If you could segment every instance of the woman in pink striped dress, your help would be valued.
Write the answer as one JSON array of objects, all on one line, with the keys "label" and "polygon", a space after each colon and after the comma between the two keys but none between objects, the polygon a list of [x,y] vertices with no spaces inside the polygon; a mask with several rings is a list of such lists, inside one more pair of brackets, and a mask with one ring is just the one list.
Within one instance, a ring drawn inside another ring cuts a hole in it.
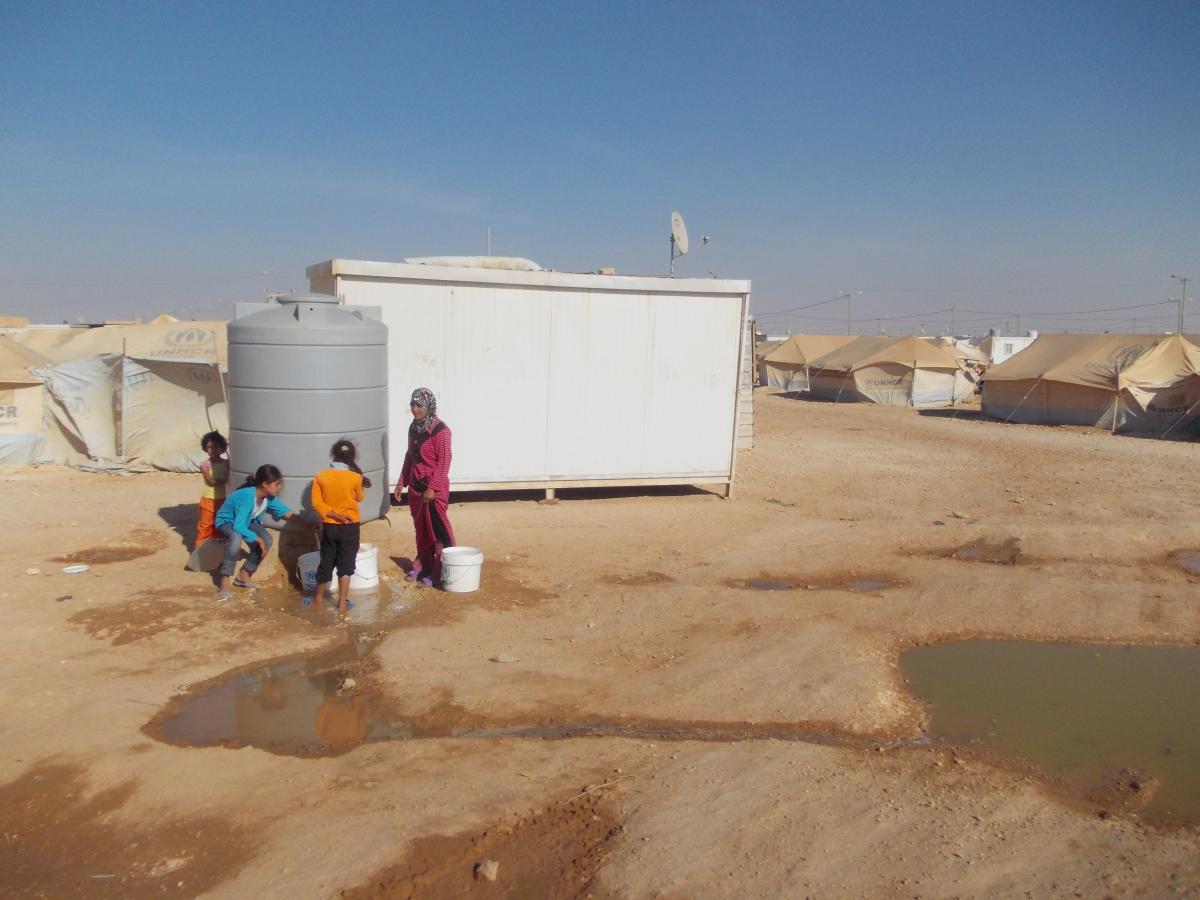
[{"label": "woman in pink striped dress", "polygon": [[436,416],[436,400],[430,389],[420,388],[413,392],[409,407],[414,419],[408,430],[408,448],[394,495],[399,503],[403,487],[408,487],[408,503],[413,520],[416,540],[416,557],[406,579],[430,586],[440,586],[442,578],[442,548],[454,546],[454,537],[448,516],[449,482],[448,475],[452,457],[450,428]]}]

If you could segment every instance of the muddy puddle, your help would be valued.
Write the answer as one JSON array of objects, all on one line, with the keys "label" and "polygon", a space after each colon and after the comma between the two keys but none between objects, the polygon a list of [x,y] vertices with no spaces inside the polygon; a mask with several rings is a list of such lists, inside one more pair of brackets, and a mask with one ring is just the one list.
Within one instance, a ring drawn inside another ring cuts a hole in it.
[{"label": "muddy puddle", "polygon": [[978,562],[1003,565],[1015,565],[1021,557],[1021,546],[1018,538],[1010,538],[1004,541],[991,543],[982,541],[975,542],[956,548],[949,554],[952,558],[965,561]]},{"label": "muddy puddle", "polygon": [[[400,616],[412,608],[419,598],[420,590],[414,587],[408,590],[382,579],[380,585],[373,589],[350,592],[350,607],[343,620],[352,627],[389,626]],[[336,603],[327,600],[320,604],[313,603],[311,595],[302,594],[288,586],[265,586],[247,597],[261,608],[284,613],[321,626],[335,625],[341,622]]]},{"label": "muddy puddle", "polygon": [[913,693],[928,705],[930,738],[987,755],[1030,764],[1107,810],[1135,812],[1150,822],[1200,825],[1200,648],[1180,646],[1130,646],[976,640],[916,648],[901,655],[901,669]]},{"label": "muddy puddle", "polygon": [[[278,661],[224,675],[170,705],[143,729],[152,736],[176,745],[241,747],[250,746],[281,755],[306,756],[338,755],[364,743],[379,741],[458,738],[463,739],[523,738],[548,740],[591,737],[621,737],[645,740],[727,742],[754,740],[782,740],[870,748],[881,746],[880,741],[809,723],[700,722],[580,716],[576,721],[529,721],[487,720],[457,712],[402,720],[388,714],[374,694],[365,688],[371,672],[370,650],[374,642],[366,632],[351,630],[347,641],[320,655]],[[908,743],[923,745],[924,737]]]},{"label": "muddy puddle", "polygon": [[1200,550],[1194,549],[1181,549],[1174,552],[1173,557],[1175,563],[1191,575],[1200,575]]},{"label": "muddy puddle", "polygon": [[862,593],[878,592],[896,586],[897,582],[891,578],[880,576],[823,577],[810,579],[798,579],[768,575],[757,578],[733,579],[725,582],[726,586],[757,591],[830,590],[841,590]]}]

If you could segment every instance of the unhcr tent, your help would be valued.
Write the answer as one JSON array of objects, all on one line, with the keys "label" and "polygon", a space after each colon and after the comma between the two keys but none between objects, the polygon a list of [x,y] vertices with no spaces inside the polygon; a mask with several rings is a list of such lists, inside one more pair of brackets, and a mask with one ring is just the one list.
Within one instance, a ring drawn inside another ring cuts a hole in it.
[{"label": "unhcr tent", "polygon": [[204,432],[228,428],[223,370],[226,357],[225,322],[159,322],[143,325],[122,325],[79,331],[43,350],[49,361],[33,371],[45,381],[42,448],[37,461],[81,466],[133,470],[195,471],[203,455],[198,443]]},{"label": "unhcr tent", "polygon": [[0,463],[15,464],[30,464],[36,461],[41,448],[43,408],[43,389],[42,379],[31,373],[28,367],[43,364],[46,359],[0,335]]},{"label": "unhcr tent", "polygon": [[[1028,424],[1092,425],[1115,429],[1118,396],[1122,374],[1163,340],[1161,336],[1108,334],[1043,334],[1027,348],[987,371],[981,406],[985,415],[1007,421]],[[1158,375],[1149,371],[1147,376],[1151,381]]]},{"label": "unhcr tent", "polygon": [[923,407],[952,405],[972,395],[974,379],[951,350],[918,337],[862,336],[832,352],[808,362],[810,390],[814,397],[843,402],[871,402],[883,405]]},{"label": "unhcr tent", "polygon": [[805,391],[809,389],[809,362],[834,351],[856,340],[852,335],[816,335],[794,334],[763,356],[760,368],[760,381],[767,386],[788,391]]},{"label": "unhcr tent", "polygon": [[1029,347],[987,372],[983,394],[983,413],[993,418],[1033,425],[1092,425],[1118,432],[1158,435],[1200,433],[1200,348],[1194,335],[1042,335]]},{"label": "unhcr tent", "polygon": [[965,340],[959,340],[948,337],[929,338],[934,345],[942,347],[948,350],[958,359],[969,366],[989,363],[989,356],[978,347]]},{"label": "unhcr tent", "polygon": [[1200,434],[1200,337],[1193,335],[1173,335],[1166,338],[1121,373],[1116,431],[1130,433],[1146,433],[1158,436]]}]

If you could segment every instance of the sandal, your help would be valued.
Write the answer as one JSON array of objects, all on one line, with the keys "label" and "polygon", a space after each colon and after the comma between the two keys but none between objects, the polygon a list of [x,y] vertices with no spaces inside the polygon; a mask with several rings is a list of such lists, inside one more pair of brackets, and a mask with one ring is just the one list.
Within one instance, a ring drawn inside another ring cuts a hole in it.
[{"label": "sandal", "polygon": [[244,582],[239,579],[234,579],[232,583],[234,587],[252,591],[256,591],[260,590],[259,586],[252,582]]},{"label": "sandal", "polygon": [[216,597],[219,602],[225,602],[233,600],[235,596],[231,591],[218,591]]}]

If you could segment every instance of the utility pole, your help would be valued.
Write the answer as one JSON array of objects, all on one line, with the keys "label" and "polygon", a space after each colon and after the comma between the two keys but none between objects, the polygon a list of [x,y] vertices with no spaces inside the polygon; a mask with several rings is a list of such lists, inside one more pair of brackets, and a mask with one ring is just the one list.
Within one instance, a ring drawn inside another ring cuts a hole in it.
[{"label": "utility pole", "polygon": [[1016,329],[1016,336],[1021,336],[1020,313],[1015,313]]},{"label": "utility pole", "polygon": [[852,295],[850,292],[846,292],[844,296],[847,302],[847,319],[846,334],[850,336],[851,332],[852,306]]},{"label": "utility pole", "polygon": [[486,246],[487,256],[491,258],[492,252],[491,230],[490,225],[486,227]]},{"label": "utility pole", "polygon": [[1177,334],[1183,335],[1184,330],[1184,318],[1185,314],[1184,309],[1187,299],[1187,287],[1191,278],[1188,276],[1171,275],[1170,277],[1181,282],[1182,287],[1180,301],[1179,299]]}]

